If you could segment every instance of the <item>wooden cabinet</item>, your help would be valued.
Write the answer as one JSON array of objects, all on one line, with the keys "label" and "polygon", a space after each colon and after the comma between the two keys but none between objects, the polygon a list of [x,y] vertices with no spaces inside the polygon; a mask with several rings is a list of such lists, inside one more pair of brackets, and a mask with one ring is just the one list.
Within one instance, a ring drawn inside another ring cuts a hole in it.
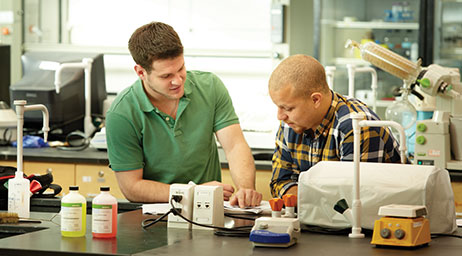
[{"label": "wooden cabinet", "polygon": [[[262,193],[262,200],[268,200],[272,198],[269,185],[271,180],[271,176],[272,174],[271,170],[257,170],[256,173],[256,190],[261,193]],[[222,182],[226,184],[230,184],[234,186],[236,188],[235,184],[233,183],[229,169],[222,169]]]},{"label": "wooden cabinet", "polygon": [[17,162],[15,161],[0,161],[0,165],[3,166],[12,166],[17,167]]},{"label": "wooden cabinet", "polygon": [[456,212],[462,212],[462,182],[453,182],[451,183],[453,190],[454,194],[454,198],[456,207]]},{"label": "wooden cabinet", "polygon": [[[125,198],[120,190],[114,173],[110,168],[105,165],[76,164],[70,163],[30,162],[32,161],[24,162],[24,172],[27,174],[46,174],[47,172],[51,172],[54,180],[53,183],[58,184],[63,188],[62,192],[58,195],[62,196],[69,192],[69,186],[75,185],[79,186],[79,192],[86,197],[93,197],[100,193],[100,186],[109,186],[111,189],[111,194],[115,196],[116,198],[125,199]],[[7,166],[17,166],[16,161],[0,161],[0,165]]]},{"label": "wooden cabinet", "polygon": [[101,186],[110,186],[110,193],[117,198],[122,199],[126,199],[119,188],[117,180],[114,173],[108,166],[104,165],[98,165],[76,164],[76,183],[79,187],[80,193],[86,197],[93,197],[99,194]]},{"label": "wooden cabinet", "polygon": [[[23,163],[23,170],[26,175],[33,174],[37,174],[41,175],[51,172],[53,176],[53,183],[61,186],[63,190],[59,195],[61,196],[69,192],[69,186],[75,185],[75,165],[73,164],[58,163],[42,162],[30,162],[28,161]],[[0,161],[0,165],[9,166],[13,166],[17,167],[17,161]]]}]

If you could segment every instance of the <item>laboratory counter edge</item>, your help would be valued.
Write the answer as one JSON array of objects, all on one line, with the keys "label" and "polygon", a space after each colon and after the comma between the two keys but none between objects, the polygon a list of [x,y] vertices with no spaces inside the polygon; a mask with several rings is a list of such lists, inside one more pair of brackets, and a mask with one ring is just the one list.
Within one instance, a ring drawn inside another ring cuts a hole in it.
[{"label": "laboratory counter edge", "polygon": [[[60,215],[49,213],[32,212],[31,217],[42,220],[42,224],[16,224],[0,225],[0,231],[5,230],[5,226],[29,225],[41,230],[0,239],[0,255],[143,255],[199,255],[203,256],[214,255],[279,255],[283,254],[294,255],[430,255],[460,255],[462,248],[462,239],[454,237],[437,237],[432,239],[428,246],[416,248],[399,248],[393,247],[381,248],[370,244],[371,237],[367,236],[363,239],[352,239],[346,235],[337,235],[302,232],[299,240],[294,246],[286,248],[254,247],[247,237],[234,237],[218,236],[211,230],[167,228],[166,222],[160,222],[147,229],[141,227],[142,220],[154,217],[149,215],[143,215],[140,209],[118,214],[118,233],[116,238],[110,239],[101,239],[93,238],[91,232],[91,215],[87,215],[86,236],[75,238],[62,237],[60,231]],[[227,219],[226,224],[236,225],[239,220],[233,219]],[[242,220],[242,225],[252,225],[251,221]],[[462,232],[462,228],[458,228],[456,234],[460,236]]]},{"label": "laboratory counter edge", "polygon": [[[24,148],[23,155],[23,160],[26,161],[49,162],[56,163],[77,163],[86,164],[109,165],[107,151],[89,147],[80,151],[74,151],[62,150],[55,148]],[[255,159],[256,170],[271,170],[271,157],[274,150],[266,149],[252,149],[252,152]],[[15,147],[0,146],[0,161],[16,161],[17,151]],[[222,168],[229,168],[223,149],[218,148],[220,162]]]}]

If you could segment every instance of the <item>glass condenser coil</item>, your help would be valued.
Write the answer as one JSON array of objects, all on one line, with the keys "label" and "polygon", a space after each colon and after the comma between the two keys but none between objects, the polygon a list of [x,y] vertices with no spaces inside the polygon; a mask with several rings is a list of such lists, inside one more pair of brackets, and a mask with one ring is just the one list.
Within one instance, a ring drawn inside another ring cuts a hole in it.
[{"label": "glass condenser coil", "polygon": [[352,46],[359,48],[361,56],[363,59],[391,74],[397,77],[406,81],[414,81],[419,73],[420,71],[420,65],[413,62],[373,42],[368,42],[362,45],[357,42],[352,40],[348,40],[346,47]]}]

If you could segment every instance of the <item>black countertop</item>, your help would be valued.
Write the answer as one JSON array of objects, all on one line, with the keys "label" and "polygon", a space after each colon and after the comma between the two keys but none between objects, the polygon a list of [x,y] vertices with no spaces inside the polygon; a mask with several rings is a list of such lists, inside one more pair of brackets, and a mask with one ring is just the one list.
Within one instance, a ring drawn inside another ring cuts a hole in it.
[{"label": "black countertop", "polygon": [[[40,198],[32,197],[30,200],[30,209],[33,213],[34,211],[39,212],[46,212],[59,213],[61,206],[61,197],[45,198]],[[125,199],[118,199],[118,213],[121,213],[138,209],[140,209],[143,203],[136,203],[130,202]],[[7,198],[0,198],[0,210],[7,210]],[[92,202],[93,198],[87,198],[87,211],[90,215],[91,211]]]},{"label": "black countertop", "polygon": [[[53,148],[25,148],[23,152],[24,161],[29,161],[69,163],[96,164],[109,165],[107,154],[107,151],[97,149],[89,147],[81,151],[66,151]],[[254,155],[256,168],[258,170],[271,170],[271,162],[272,150],[252,150]],[[0,149],[0,160],[11,161],[16,161],[17,149],[14,147],[8,147],[2,146]],[[223,149],[219,148],[219,156],[222,168],[229,168]]]},{"label": "black countertop", "polygon": [[[160,222],[145,230],[141,227],[141,221],[152,216],[142,214],[140,210],[130,211],[118,215],[118,236],[113,239],[93,239],[91,233],[91,215],[87,215],[87,232],[85,237],[77,238],[61,237],[59,224],[60,220],[59,215],[48,213],[41,213],[33,212],[30,217],[43,220],[41,224],[9,224],[13,225],[24,225],[48,228],[42,230],[15,236],[0,239],[0,255],[118,255],[198,255],[202,256],[233,255],[289,255],[429,255],[459,256],[462,250],[462,239],[453,237],[434,237],[428,246],[414,249],[398,248],[377,248],[370,244],[370,236],[363,239],[351,239],[346,235],[330,235],[306,232],[302,232],[300,239],[296,245],[285,249],[280,248],[254,247],[247,237],[231,237],[217,236],[210,230],[189,230],[172,228],[168,229],[165,222]],[[227,219],[228,224],[239,223],[233,220]],[[246,221],[241,225],[251,225],[252,221]],[[462,229],[456,230],[459,237],[462,233]],[[0,229],[5,225],[0,225]]]},{"label": "black countertop", "polygon": [[[81,151],[71,151],[59,150],[55,148],[24,148],[23,153],[24,161],[56,162],[65,163],[78,163],[97,164],[108,165],[109,163],[106,151],[97,150],[97,149],[89,147]],[[0,160],[12,161],[16,161],[17,148],[13,147],[0,147]]]}]

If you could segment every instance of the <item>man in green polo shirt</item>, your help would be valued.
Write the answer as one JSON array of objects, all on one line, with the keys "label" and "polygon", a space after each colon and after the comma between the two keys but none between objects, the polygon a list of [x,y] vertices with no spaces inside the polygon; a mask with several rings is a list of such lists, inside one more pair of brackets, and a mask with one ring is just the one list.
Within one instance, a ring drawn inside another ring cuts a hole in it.
[{"label": "man in green polo shirt", "polygon": [[[137,29],[132,35],[129,41],[129,50],[136,64],[134,68],[139,78],[134,84],[121,92],[117,97],[106,114],[106,128],[109,160],[111,167],[115,172],[121,190],[129,201],[144,202],[168,202],[170,184],[194,182],[198,184],[219,185],[223,187],[225,200],[229,199],[231,204],[243,207],[260,205],[261,194],[255,190],[255,167],[251,152],[244,138],[228,92],[219,78],[212,73],[196,71],[186,71],[181,40],[171,26],[158,22],[153,22]],[[221,183],[221,170],[214,133],[222,146],[228,160],[232,178],[237,188],[236,193],[231,185]]]}]

